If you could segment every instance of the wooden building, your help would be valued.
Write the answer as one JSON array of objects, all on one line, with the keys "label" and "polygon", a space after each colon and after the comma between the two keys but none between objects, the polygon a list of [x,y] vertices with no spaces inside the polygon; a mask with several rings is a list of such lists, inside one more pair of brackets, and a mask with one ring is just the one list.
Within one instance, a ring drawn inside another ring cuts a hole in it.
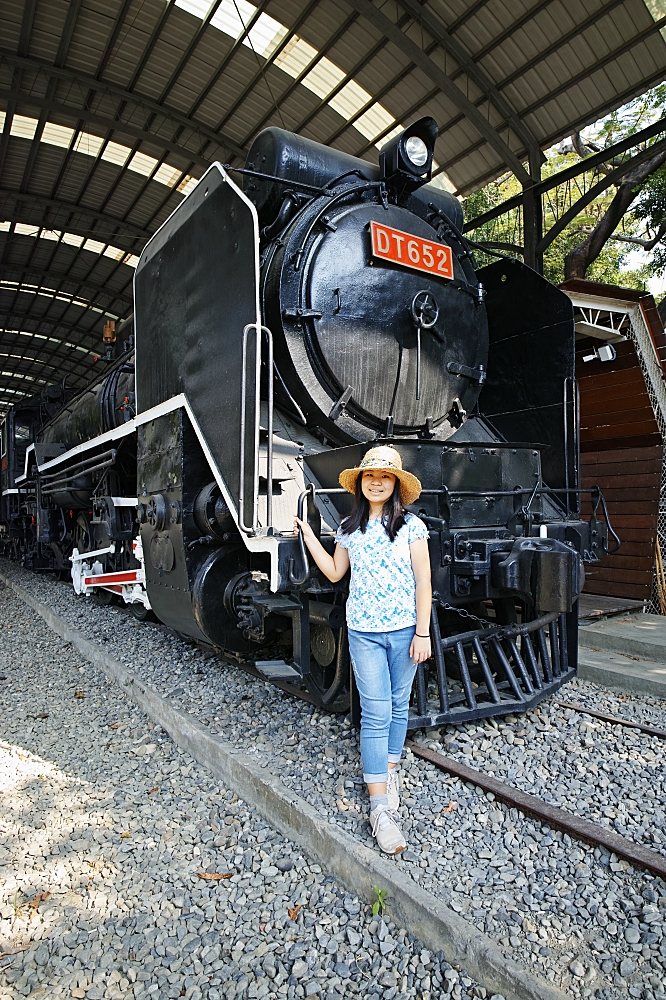
[{"label": "wooden building", "polygon": [[[622,543],[618,553],[586,568],[586,593],[648,601],[652,595],[663,464],[663,441],[657,417],[659,400],[654,398],[657,381],[663,386],[663,364],[666,357],[666,339],[663,325],[652,296],[643,292],[579,280],[570,280],[561,287],[572,297],[576,311],[576,374],[580,395],[580,426],[581,436],[580,476],[582,488],[598,485],[606,498],[610,520]],[[593,357],[604,344],[612,344],[617,356],[606,361]],[[589,514],[589,502],[583,508]]]}]

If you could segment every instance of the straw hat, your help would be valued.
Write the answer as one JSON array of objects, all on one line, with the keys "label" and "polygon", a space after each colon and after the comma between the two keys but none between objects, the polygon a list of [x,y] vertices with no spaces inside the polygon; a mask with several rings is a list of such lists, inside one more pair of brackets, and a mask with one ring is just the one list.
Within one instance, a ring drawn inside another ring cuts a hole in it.
[{"label": "straw hat", "polygon": [[356,484],[359,473],[370,470],[375,471],[386,471],[392,473],[400,482],[400,494],[403,505],[407,506],[415,502],[422,490],[422,485],[416,477],[402,468],[401,456],[395,449],[389,446],[380,446],[369,449],[364,456],[358,467],[344,470],[339,477],[340,485],[351,494],[355,493]]}]

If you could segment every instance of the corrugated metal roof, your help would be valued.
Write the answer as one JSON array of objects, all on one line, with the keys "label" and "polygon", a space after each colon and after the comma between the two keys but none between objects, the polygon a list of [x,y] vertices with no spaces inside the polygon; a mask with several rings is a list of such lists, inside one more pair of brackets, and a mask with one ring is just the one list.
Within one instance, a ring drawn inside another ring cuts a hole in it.
[{"label": "corrugated metal roof", "polygon": [[393,131],[428,113],[441,125],[436,151],[440,182],[461,193],[468,193],[509,168],[526,182],[540,151],[661,81],[666,75],[666,0],[402,0],[384,5],[364,0],[136,0],[5,0],[2,7],[0,62],[0,232],[0,369],[0,409],[20,394],[29,380],[67,377],[76,386],[89,379],[105,316],[124,316],[130,310],[132,270],[143,244],[213,160],[240,165],[255,134],[274,123],[371,160]]}]

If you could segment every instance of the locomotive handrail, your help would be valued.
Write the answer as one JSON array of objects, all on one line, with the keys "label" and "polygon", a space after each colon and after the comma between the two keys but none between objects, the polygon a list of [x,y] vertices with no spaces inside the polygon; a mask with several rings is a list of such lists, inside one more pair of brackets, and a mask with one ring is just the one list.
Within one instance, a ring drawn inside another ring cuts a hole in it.
[{"label": "locomotive handrail", "polygon": [[[302,530],[299,525],[298,533],[298,537],[300,553],[303,569],[303,574],[298,578],[294,573],[294,560],[292,556],[289,560],[289,565],[288,570],[290,583],[295,586],[302,586],[308,581],[310,574],[310,567]],[[305,504],[308,496],[312,496],[314,502],[315,495],[319,492],[329,492],[327,491],[319,490],[318,491],[312,483],[299,495],[298,504],[298,516],[301,521],[305,520],[306,516]],[[346,492],[342,489],[335,492]]]},{"label": "locomotive handrail", "polygon": [[223,170],[230,171],[259,178],[263,180],[269,181],[313,192],[322,195],[331,196],[333,192],[323,188],[303,182],[287,178],[283,178],[244,168],[235,167],[228,164],[223,164]]},{"label": "locomotive handrail", "polygon": [[[273,382],[272,378],[273,360],[273,339],[270,329],[260,324],[250,323],[244,327],[242,337],[241,409],[240,418],[239,496],[238,511],[238,526],[245,534],[252,535],[256,533],[257,523],[256,505],[253,506],[252,525],[248,526],[244,522],[245,490],[245,454],[247,382],[247,343],[250,330],[254,330],[256,335],[259,359],[261,355],[261,334],[266,333],[268,348],[268,386],[267,471],[267,497],[266,516],[268,533],[272,532],[273,443],[273,426],[274,422],[273,405]],[[258,496],[257,484],[258,444],[255,434],[253,470],[253,498]],[[257,397],[259,387],[257,381]]]}]

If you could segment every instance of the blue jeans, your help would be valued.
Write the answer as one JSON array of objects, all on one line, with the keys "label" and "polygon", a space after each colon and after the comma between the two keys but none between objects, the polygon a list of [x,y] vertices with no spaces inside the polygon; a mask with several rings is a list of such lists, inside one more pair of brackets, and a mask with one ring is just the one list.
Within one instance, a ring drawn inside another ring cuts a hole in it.
[{"label": "blue jeans", "polygon": [[360,741],[364,780],[368,783],[381,783],[387,780],[389,762],[396,763],[400,760],[406,735],[410,694],[416,667],[409,654],[410,647],[415,631],[415,625],[402,629],[386,632],[362,632],[349,629],[348,634],[350,654],[361,705],[361,730]]}]

